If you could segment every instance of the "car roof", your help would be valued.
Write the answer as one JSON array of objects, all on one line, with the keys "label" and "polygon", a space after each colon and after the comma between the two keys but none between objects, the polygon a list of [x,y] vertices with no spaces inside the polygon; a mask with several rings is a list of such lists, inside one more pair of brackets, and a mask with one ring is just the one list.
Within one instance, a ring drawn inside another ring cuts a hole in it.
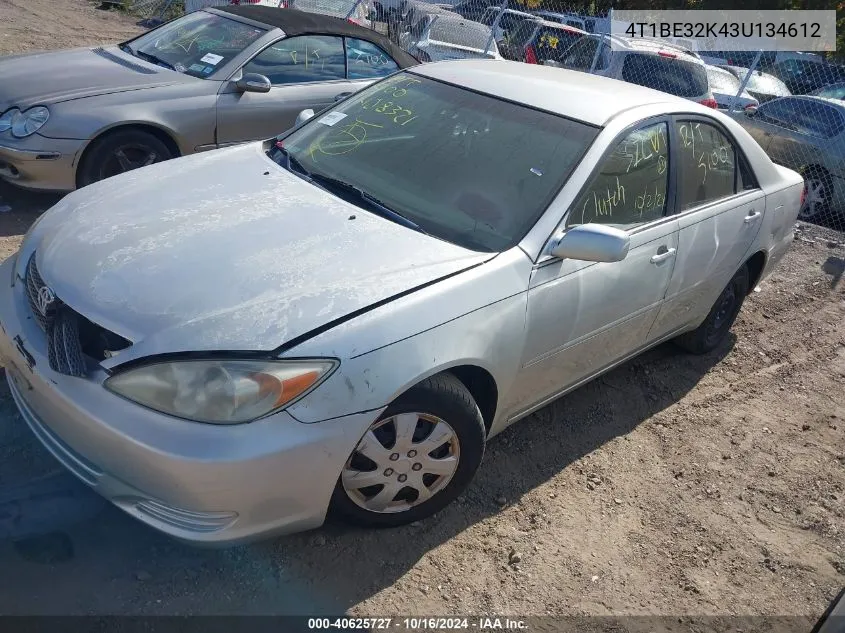
[{"label": "car roof", "polygon": [[534,22],[546,27],[567,31],[583,35],[588,35],[588,33],[581,29],[560,23],[552,21],[539,19],[535,19]]},{"label": "car roof", "polygon": [[634,107],[664,103],[679,111],[712,112],[711,110],[679,97],[626,82],[586,73],[541,65],[534,65],[502,60],[458,60],[424,64],[413,68],[414,73],[463,87],[468,89],[550,112],[597,126],[603,126],[619,113]]},{"label": "car roof", "polygon": [[327,34],[351,37],[371,42],[384,50],[403,68],[419,64],[415,58],[395,44],[388,38],[371,29],[360,26],[341,18],[309,12],[256,5],[231,5],[213,9],[209,12],[218,12],[240,17],[280,29],[288,36]]},{"label": "car roof", "polygon": [[789,95],[779,98],[781,99],[786,99],[821,102],[834,107],[845,112],[845,104],[842,100],[828,97],[823,97],[815,95]]},{"label": "car roof", "polygon": [[[640,52],[652,52],[656,55],[660,50],[681,54],[689,61],[694,61],[704,64],[700,57],[688,49],[680,45],[660,39],[640,38],[634,38],[616,35],[610,35],[610,39],[616,46],[629,50]],[[602,35],[592,34],[591,37],[608,39],[608,35]]]}]

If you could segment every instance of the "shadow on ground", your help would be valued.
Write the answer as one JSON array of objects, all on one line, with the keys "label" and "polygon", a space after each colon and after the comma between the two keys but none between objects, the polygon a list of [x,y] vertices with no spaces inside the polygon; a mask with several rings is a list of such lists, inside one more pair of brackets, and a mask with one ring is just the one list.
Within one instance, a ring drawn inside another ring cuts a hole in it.
[{"label": "shadow on ground", "polygon": [[[481,468],[469,490],[455,504],[417,526],[384,531],[368,531],[331,524],[318,531],[228,550],[199,550],[162,537],[106,503],[57,468],[53,459],[31,438],[4,389],[0,409],[0,481],[17,481],[13,486],[0,484],[0,543],[0,613],[281,614],[341,613],[398,580],[428,551],[500,510],[497,497],[514,501],[607,442],[625,434],[690,391],[708,371],[731,351],[734,339],[713,353],[698,357],[686,355],[666,344],[628,363],[527,418],[492,440]],[[8,472],[25,467],[27,478]]]}]

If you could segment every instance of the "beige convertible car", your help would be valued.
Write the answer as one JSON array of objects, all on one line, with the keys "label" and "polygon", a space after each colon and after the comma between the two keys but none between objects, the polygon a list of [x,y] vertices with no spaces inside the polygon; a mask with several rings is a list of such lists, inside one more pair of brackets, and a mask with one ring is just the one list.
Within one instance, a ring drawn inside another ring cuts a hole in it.
[{"label": "beige convertible car", "polygon": [[304,108],[322,109],[389,74],[418,62],[380,34],[340,18],[262,6],[234,6],[195,12],[165,24],[134,39],[115,46],[30,54],[0,59],[0,177],[25,188],[67,191],[135,168],[200,151],[271,137],[289,128]]}]

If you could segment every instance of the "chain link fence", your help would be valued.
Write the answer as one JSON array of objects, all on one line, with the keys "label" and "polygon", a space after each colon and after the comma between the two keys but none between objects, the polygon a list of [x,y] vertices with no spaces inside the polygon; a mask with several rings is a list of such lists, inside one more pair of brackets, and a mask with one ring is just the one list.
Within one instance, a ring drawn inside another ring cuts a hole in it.
[{"label": "chain link fence", "polygon": [[[185,11],[228,4],[259,4],[292,8],[343,17],[382,32],[423,62],[462,58],[505,59],[532,64],[541,64],[606,76],[666,92],[723,111],[746,129],[775,162],[800,172],[806,183],[800,218],[845,232],[845,66],[811,53],[701,49],[695,40],[676,38],[659,40],[610,35],[624,31],[626,24],[613,24],[611,11],[597,9],[595,4],[579,5],[559,3],[554,0],[443,0],[436,2],[410,0],[183,0]],[[139,4],[153,0],[135,0]]]}]

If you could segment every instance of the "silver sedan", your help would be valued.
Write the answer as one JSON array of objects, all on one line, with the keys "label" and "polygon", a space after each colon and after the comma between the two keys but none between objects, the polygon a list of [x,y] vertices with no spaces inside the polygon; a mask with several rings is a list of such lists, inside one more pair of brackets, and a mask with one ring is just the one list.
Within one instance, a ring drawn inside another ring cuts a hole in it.
[{"label": "silver sedan", "polygon": [[32,431],[68,469],[129,514],[174,537],[196,543],[228,543],[318,527],[330,509],[361,525],[394,526],[426,517],[444,508],[467,487],[480,465],[488,439],[547,403],[652,346],[672,338],[692,353],[707,353],[721,344],[749,292],[773,269],[790,244],[803,184],[799,174],[773,164],[742,127],[717,111],[629,83],[536,65],[476,60],[426,64],[391,76],[304,122],[275,140],[200,154],[110,178],[70,194],[39,220],[0,271],[0,344],[13,397]]},{"label": "silver sedan", "polygon": [[68,191],[132,169],[197,152],[267,138],[291,127],[298,112],[305,108],[321,109],[395,71],[418,62],[380,34],[338,18],[262,6],[234,6],[192,13],[117,46],[31,54],[0,58],[0,177],[25,188]]}]

